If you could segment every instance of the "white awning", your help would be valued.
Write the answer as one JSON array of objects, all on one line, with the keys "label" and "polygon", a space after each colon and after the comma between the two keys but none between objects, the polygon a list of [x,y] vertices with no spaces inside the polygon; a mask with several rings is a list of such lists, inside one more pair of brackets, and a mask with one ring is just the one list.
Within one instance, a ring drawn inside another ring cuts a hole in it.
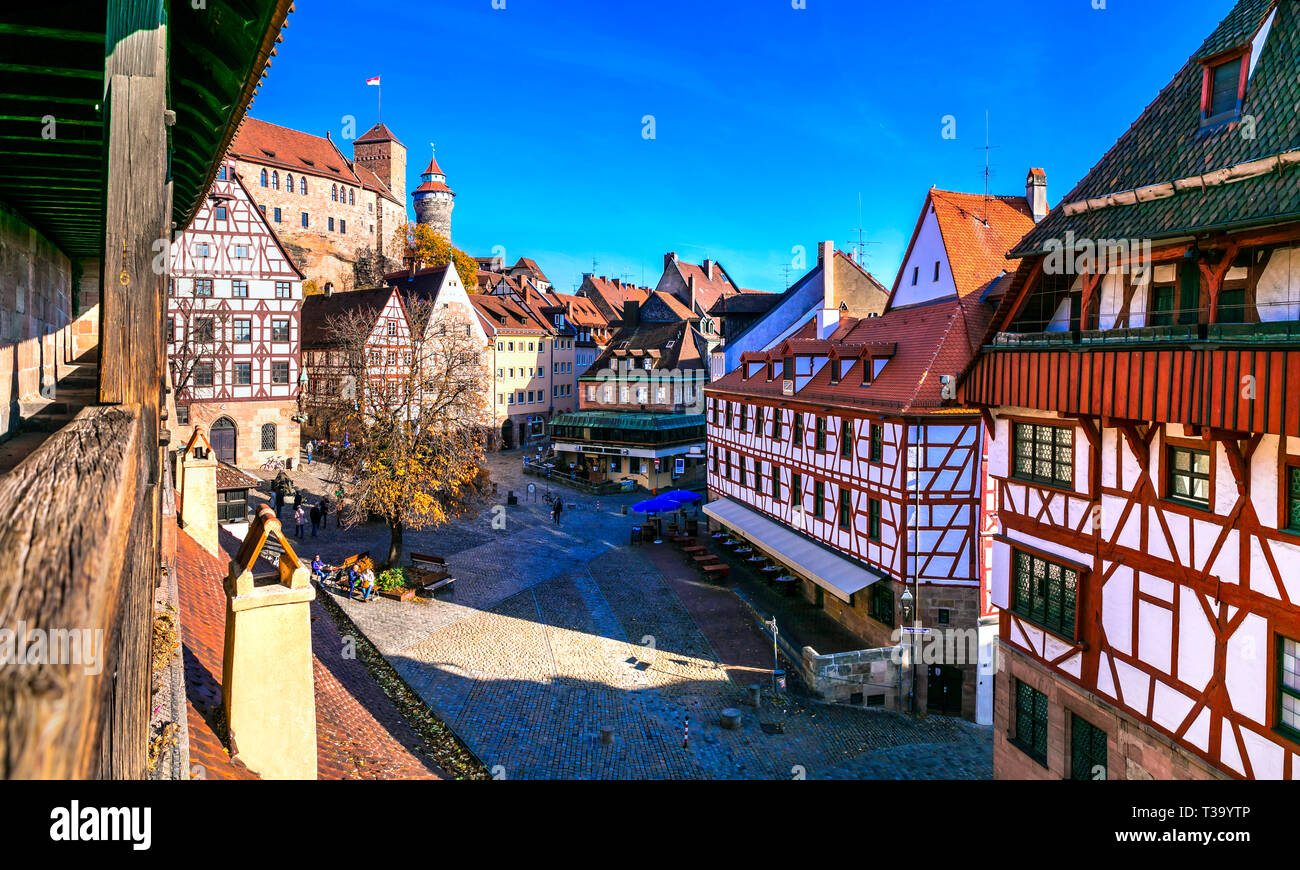
[{"label": "white awning", "polygon": [[842,600],[848,603],[851,595],[885,578],[852,558],[839,554],[782,524],[730,499],[722,498],[703,505],[706,514]]}]

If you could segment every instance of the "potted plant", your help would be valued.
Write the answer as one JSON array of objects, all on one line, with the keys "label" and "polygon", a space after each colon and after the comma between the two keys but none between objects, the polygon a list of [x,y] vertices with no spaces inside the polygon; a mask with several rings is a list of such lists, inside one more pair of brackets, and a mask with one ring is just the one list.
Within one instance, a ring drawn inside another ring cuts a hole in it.
[{"label": "potted plant", "polygon": [[405,602],[413,599],[416,591],[409,582],[404,568],[399,567],[386,570],[377,576],[376,585],[380,595],[398,601]]}]

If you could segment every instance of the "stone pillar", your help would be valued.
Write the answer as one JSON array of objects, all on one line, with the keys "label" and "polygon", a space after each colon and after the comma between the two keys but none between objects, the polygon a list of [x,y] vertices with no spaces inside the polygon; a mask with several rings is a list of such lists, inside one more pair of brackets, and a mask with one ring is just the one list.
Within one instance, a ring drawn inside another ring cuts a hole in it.
[{"label": "stone pillar", "polygon": [[[232,745],[240,761],[266,779],[317,779],[317,749],[310,606],[315,594],[306,565],[300,562],[281,532],[280,523],[269,508],[263,505],[231,567],[225,586],[227,599],[223,678],[223,689]],[[255,586],[251,568],[269,535],[275,535],[285,551],[280,559],[279,582]]]},{"label": "stone pillar", "polygon": [[179,515],[181,527],[201,546],[211,554],[220,555],[216,502],[216,462],[206,438],[198,430],[178,459],[177,487],[179,499]]}]

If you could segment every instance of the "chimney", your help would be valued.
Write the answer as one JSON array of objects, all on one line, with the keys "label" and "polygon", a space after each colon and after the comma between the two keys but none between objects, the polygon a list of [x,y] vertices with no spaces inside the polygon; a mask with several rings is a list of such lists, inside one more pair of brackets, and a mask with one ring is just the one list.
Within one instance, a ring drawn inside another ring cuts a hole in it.
[{"label": "chimney", "polygon": [[332,282],[326,282],[323,292],[324,296],[328,297],[332,296],[333,288]]},{"label": "chimney", "polygon": [[[265,779],[316,779],[318,771],[310,604],[315,596],[307,565],[303,563],[283,534],[279,520],[268,506],[262,505],[230,567],[223,589],[227,597],[222,687],[231,742],[240,761]],[[278,559],[277,576],[255,580],[252,571],[266,542],[273,538],[283,551]]]},{"label": "chimney", "polygon": [[624,327],[636,327],[639,322],[639,304],[634,300],[625,300],[623,306],[623,316],[622,318]]},{"label": "chimney", "polygon": [[694,274],[690,274],[687,279],[688,293],[687,304],[693,315],[695,313],[696,291],[696,280]]},{"label": "chimney", "polygon": [[818,245],[818,261],[822,272],[823,294],[823,305],[818,314],[818,339],[825,339],[838,328],[840,315],[839,302],[835,284],[834,241],[825,241]]},{"label": "chimney", "polygon": [[1033,219],[1036,223],[1042,221],[1049,212],[1047,201],[1047,185],[1045,171],[1040,168],[1031,168],[1026,181],[1026,198],[1029,204]]},{"label": "chimney", "polygon": [[196,426],[193,434],[179,458],[177,482],[180,524],[193,540],[214,556],[220,554],[218,539],[216,472],[218,464],[214,456],[208,439],[202,428]]},{"label": "chimney", "polygon": [[703,262],[702,267],[708,281],[712,282],[714,279],[714,269],[715,263],[710,259],[705,259]]},{"label": "chimney", "polygon": [[677,256],[675,252],[669,252],[664,255],[664,269],[667,270],[670,266],[672,264],[676,262]]}]

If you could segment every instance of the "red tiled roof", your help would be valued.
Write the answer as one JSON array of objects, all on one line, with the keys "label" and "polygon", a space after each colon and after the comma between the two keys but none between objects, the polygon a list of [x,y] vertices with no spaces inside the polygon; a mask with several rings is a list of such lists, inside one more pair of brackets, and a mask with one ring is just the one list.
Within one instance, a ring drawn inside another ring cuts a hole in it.
[{"label": "red tiled roof", "polygon": [[[438,779],[443,775],[413,753],[420,741],[358,659],[342,659],[342,637],[321,604],[314,602],[311,607],[314,682],[316,699],[318,776],[322,779]],[[186,651],[185,662],[190,762],[202,765],[204,779],[258,779],[257,775],[228,754],[212,726],[221,710],[226,598],[222,583],[227,566],[182,530],[178,532],[176,568],[181,635]]]},{"label": "red tiled roof", "polygon": [[402,144],[386,125],[381,122],[375,125],[359,138],[355,140],[355,143],[363,143],[377,141],[390,141]]},{"label": "red tiled roof", "polygon": [[801,389],[790,396],[783,396],[781,377],[769,381],[761,374],[746,380],[743,365],[706,387],[707,392],[810,402],[895,413],[937,411],[955,407],[943,400],[940,375],[958,376],[979,347],[979,341],[992,316],[992,307],[973,299],[951,298],[889,311],[878,317],[843,317],[837,329],[825,340],[817,339],[815,318],[804,325],[790,339],[768,353],[770,359],[781,359],[786,353],[828,355],[834,350],[843,358],[858,358],[864,349],[878,357],[889,356],[889,360],[871,384],[863,387],[860,362],[837,384],[830,385],[831,370],[828,363]]},{"label": "red tiled roof", "polygon": [[353,164],[353,168],[363,187],[386,197],[398,205],[404,205],[398,197],[376,174],[367,167],[359,163]]},{"label": "red tiled roof", "polygon": [[548,331],[545,325],[537,320],[526,308],[513,299],[502,296],[483,294],[470,294],[469,299],[484,322],[489,335],[493,335],[500,331],[515,333],[544,334]]},{"label": "red tiled roof", "polygon": [[535,261],[529,258],[525,258],[521,257],[511,269],[525,269],[532,278],[549,284],[551,283]]},{"label": "red tiled roof", "polygon": [[261,483],[261,479],[257,478],[223,462],[218,462],[216,470],[216,489],[221,490],[255,488]]},{"label": "red tiled roof", "polygon": [[618,315],[622,314],[624,301],[634,301],[640,304],[646,301],[652,291],[650,288],[640,287],[622,282],[616,278],[612,279],[592,275],[587,278],[593,288]]},{"label": "red tiled roof", "polygon": [[443,175],[445,178],[446,173],[441,169],[436,160],[436,157],[431,156],[431,159],[425,170],[420,175],[428,175],[432,174]]},{"label": "red tiled roof", "polygon": [[597,307],[589,299],[579,296],[559,293],[551,291],[549,295],[556,300],[556,304],[565,308],[567,318],[570,322],[583,327],[596,328],[608,327],[608,323]]},{"label": "red tiled roof", "polygon": [[[958,295],[964,297],[980,294],[1005,272],[1014,271],[1016,262],[1006,260],[1006,255],[1034,225],[1030,206],[1023,196],[986,196],[931,189],[904,258],[905,264],[929,209],[933,205]],[[892,290],[896,293],[902,279],[901,268]]]},{"label": "red tiled roof", "polygon": [[317,136],[255,119],[247,116],[231,144],[231,154],[250,162],[280,167],[290,171],[311,174],[357,184],[362,184],[348,161],[328,138]]},{"label": "red tiled roof", "polygon": [[413,194],[417,193],[437,191],[447,192],[455,195],[451,188],[444,183],[436,181],[423,181],[413,192]]},{"label": "red tiled roof", "polygon": [[711,281],[702,266],[678,260],[675,263],[680,272],[683,280],[688,286],[693,276],[695,281],[695,304],[703,311],[708,311],[723,296],[741,292],[717,263],[713,263],[713,277]]}]

